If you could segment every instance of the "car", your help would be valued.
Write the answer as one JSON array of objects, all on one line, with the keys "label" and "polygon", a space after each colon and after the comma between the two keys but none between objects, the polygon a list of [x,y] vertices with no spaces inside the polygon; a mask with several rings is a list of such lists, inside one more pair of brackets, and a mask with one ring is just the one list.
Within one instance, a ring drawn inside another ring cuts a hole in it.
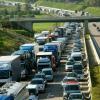
[{"label": "car", "polygon": [[73,58],[75,62],[82,62],[83,61],[83,57],[81,52],[72,52],[70,57],[72,60]]},{"label": "car", "polygon": [[75,61],[74,58],[69,57],[68,60],[69,61],[73,63],[74,65]]},{"label": "car", "polygon": [[68,98],[68,100],[85,100],[83,94],[81,93],[71,93]]},{"label": "car", "polygon": [[43,72],[39,72],[35,74],[34,77],[35,78],[42,78],[43,79],[45,84],[47,84],[47,82],[45,74]]},{"label": "car", "polygon": [[72,93],[80,93],[81,92],[80,87],[80,86],[77,82],[77,84],[73,82],[74,83],[70,82],[68,83],[70,84],[65,85],[63,88],[64,92],[63,90],[63,100],[68,100],[69,95]]},{"label": "car", "polygon": [[65,76],[61,83],[62,86],[64,86],[70,82],[71,82],[74,83],[72,82],[76,83],[78,82],[77,79],[78,78],[72,77],[67,77]]},{"label": "car", "polygon": [[84,74],[83,70],[74,70],[73,72],[77,73],[77,77],[79,78],[76,79],[80,80],[84,79]]},{"label": "car", "polygon": [[45,92],[45,84],[43,79],[41,78],[33,78],[30,83],[30,84],[35,85],[39,86],[38,87],[39,92]]},{"label": "car", "polygon": [[74,62],[68,61],[65,66],[65,71],[69,72],[72,71],[74,64]]},{"label": "car", "polygon": [[53,81],[53,72],[52,68],[46,68],[42,69],[42,71],[46,76],[47,81]]},{"label": "car", "polygon": [[73,70],[83,70],[83,64],[80,62],[76,62],[73,66]]}]

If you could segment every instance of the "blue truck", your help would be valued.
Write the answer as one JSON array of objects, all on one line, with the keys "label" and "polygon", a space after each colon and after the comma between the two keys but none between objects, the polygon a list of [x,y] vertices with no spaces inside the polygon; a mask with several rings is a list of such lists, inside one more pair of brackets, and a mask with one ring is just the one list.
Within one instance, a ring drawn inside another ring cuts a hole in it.
[{"label": "blue truck", "polygon": [[43,51],[46,52],[52,52],[55,57],[56,62],[56,66],[58,66],[60,63],[60,59],[58,47],[56,44],[52,43],[46,43],[43,48]]},{"label": "blue truck", "polygon": [[6,96],[8,95],[0,95],[0,100],[14,100],[14,96],[12,95]]},{"label": "blue truck", "polygon": [[26,43],[28,44],[24,44],[20,46],[20,50],[27,51],[31,54],[30,55],[29,61],[30,65],[31,68],[36,69],[35,65],[36,67],[36,55],[38,51],[39,53],[39,47],[37,43]]}]

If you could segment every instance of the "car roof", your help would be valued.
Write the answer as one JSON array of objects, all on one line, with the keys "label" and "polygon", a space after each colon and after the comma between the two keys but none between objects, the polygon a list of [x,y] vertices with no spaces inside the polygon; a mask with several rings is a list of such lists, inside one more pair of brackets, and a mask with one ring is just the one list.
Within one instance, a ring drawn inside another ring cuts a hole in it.
[{"label": "car roof", "polygon": [[37,44],[35,43],[29,43],[21,45],[22,46],[35,46]]},{"label": "car roof", "polygon": [[52,68],[45,68],[43,69],[41,70],[43,71],[52,71]]},{"label": "car roof", "polygon": [[35,39],[47,39],[49,37],[40,36],[42,37],[38,37]]},{"label": "car roof", "polygon": [[0,56],[0,62],[11,62],[21,56],[17,55],[11,55],[9,56]]},{"label": "car roof", "polygon": [[40,55],[38,56],[47,55],[52,55],[52,52],[39,52],[38,51],[37,56]]},{"label": "car roof", "polygon": [[82,95],[81,91],[80,93],[72,93],[69,95]]},{"label": "car roof", "polygon": [[43,80],[43,78],[33,78],[32,81],[37,80]]},{"label": "car roof", "polygon": [[37,88],[37,85],[29,84],[30,85],[26,86],[26,89],[33,89]]}]

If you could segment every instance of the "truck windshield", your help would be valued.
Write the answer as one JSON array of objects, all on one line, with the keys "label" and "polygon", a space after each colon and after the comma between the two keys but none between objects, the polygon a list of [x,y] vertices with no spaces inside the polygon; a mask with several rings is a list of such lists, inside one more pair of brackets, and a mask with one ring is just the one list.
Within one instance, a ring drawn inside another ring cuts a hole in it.
[{"label": "truck windshield", "polygon": [[10,74],[10,70],[9,70],[11,66],[9,63],[4,62],[0,62],[0,79],[4,79],[8,78]]},{"label": "truck windshield", "polygon": [[50,68],[50,65],[38,65],[38,70],[42,70],[44,68]]},{"label": "truck windshield", "polygon": [[10,77],[10,71],[8,70],[0,70],[0,79],[6,79]]}]

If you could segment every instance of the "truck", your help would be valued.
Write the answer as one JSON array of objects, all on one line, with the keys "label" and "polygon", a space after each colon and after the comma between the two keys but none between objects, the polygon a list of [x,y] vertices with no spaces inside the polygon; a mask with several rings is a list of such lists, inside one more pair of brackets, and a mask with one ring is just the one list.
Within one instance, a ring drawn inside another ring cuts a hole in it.
[{"label": "truck", "polygon": [[57,44],[51,43],[46,43],[44,46],[43,51],[46,52],[52,52],[55,58],[56,64],[57,67],[60,63],[60,59],[59,52]]},{"label": "truck", "polygon": [[56,44],[58,46],[59,58],[61,58],[62,49],[63,47],[60,41],[53,41],[50,43]]},{"label": "truck", "polygon": [[26,43],[28,44],[24,44],[19,47],[20,50],[27,51],[30,53],[29,64],[30,62],[30,67],[34,69],[37,67],[35,67],[36,65],[36,55],[38,51],[39,53],[39,47],[37,43]]},{"label": "truck", "polygon": [[[52,52],[38,52],[36,56],[37,60],[37,68],[39,69],[39,67],[45,67],[45,68],[47,67],[51,68],[50,67],[54,70],[56,70],[56,64],[55,57],[54,57]],[[40,68],[41,69],[43,68]]]},{"label": "truck", "polygon": [[[24,83],[16,82],[8,82],[1,87],[0,88],[0,94],[3,96],[10,97],[8,98],[13,97],[15,98],[19,93],[20,93],[23,88],[25,88],[26,84],[27,83],[22,82]],[[14,100],[12,99],[0,99],[1,100]]]},{"label": "truck", "polygon": [[24,51],[28,50],[30,52],[31,56],[31,58],[32,58],[36,57],[36,53],[39,52],[39,45],[36,43],[29,43],[21,45],[19,49]]},{"label": "truck", "polygon": [[5,83],[9,81],[20,81],[21,75],[21,67],[20,62],[21,64],[20,60],[20,56],[16,55],[17,56],[0,56],[0,83]]},{"label": "truck", "polygon": [[20,57],[21,65],[21,79],[25,79],[26,78],[31,74],[32,68],[31,69],[29,61],[30,55],[30,53],[28,51],[18,50],[14,52],[10,55],[14,55],[12,56],[17,55],[21,56]]}]

